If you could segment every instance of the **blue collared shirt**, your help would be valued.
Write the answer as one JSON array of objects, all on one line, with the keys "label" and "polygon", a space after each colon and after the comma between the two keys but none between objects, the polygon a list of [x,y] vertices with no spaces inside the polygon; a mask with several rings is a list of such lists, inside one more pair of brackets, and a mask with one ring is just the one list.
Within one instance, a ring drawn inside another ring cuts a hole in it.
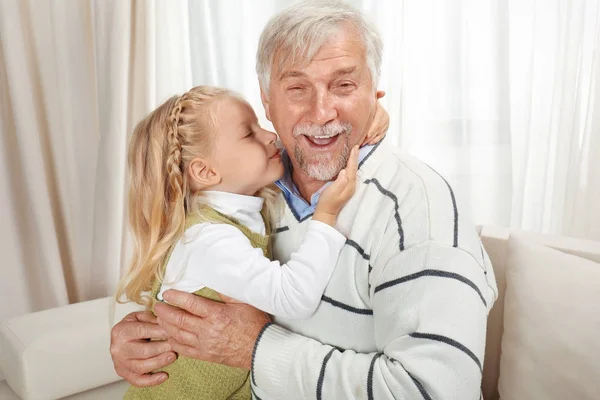
[{"label": "blue collared shirt", "polygon": [[[284,176],[274,183],[282,190],[285,199],[296,219],[300,221],[310,216],[314,213],[319,198],[324,189],[332,183],[332,181],[328,182],[312,195],[310,204],[302,197],[297,187],[292,179],[292,164],[285,149],[282,153],[282,159],[284,166]],[[367,145],[359,149],[359,165],[371,152],[377,145]]]}]

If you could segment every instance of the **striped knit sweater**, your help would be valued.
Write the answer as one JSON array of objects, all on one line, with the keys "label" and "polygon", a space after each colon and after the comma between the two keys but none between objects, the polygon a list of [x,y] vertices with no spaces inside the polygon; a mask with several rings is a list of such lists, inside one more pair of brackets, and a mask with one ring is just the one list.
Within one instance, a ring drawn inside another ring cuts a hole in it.
[{"label": "striped knit sweater", "polygon": [[[261,332],[255,346],[251,372],[254,398],[265,400],[298,399],[440,399],[479,400],[485,343],[487,315],[497,296],[496,284],[489,259],[470,220],[445,179],[423,163],[392,148],[384,141],[360,164],[357,191],[338,218],[337,228],[348,238],[317,311],[307,320],[276,319]],[[277,224],[273,250],[275,259],[286,263],[302,241],[309,217],[298,221],[286,205],[285,215]]]}]

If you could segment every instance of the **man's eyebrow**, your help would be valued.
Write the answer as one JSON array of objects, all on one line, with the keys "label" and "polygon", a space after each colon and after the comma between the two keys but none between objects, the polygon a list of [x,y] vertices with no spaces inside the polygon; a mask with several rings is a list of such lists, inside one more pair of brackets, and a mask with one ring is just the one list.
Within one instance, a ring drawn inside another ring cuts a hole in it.
[{"label": "man's eyebrow", "polygon": [[337,70],[332,73],[332,78],[337,78],[344,75],[348,75],[352,73],[356,70],[356,66],[352,66],[350,67],[339,69]]},{"label": "man's eyebrow", "polygon": [[295,70],[291,70],[286,72],[281,75],[280,80],[282,80],[288,78],[306,77],[306,74],[300,71]]},{"label": "man's eyebrow", "polygon": [[[337,78],[341,76],[348,75],[356,71],[356,66],[352,66],[350,67],[342,68],[334,71],[332,74],[332,78]],[[286,72],[281,75],[280,80],[283,80],[287,78],[302,78],[307,76],[306,74],[300,71],[296,70],[292,70]]]}]

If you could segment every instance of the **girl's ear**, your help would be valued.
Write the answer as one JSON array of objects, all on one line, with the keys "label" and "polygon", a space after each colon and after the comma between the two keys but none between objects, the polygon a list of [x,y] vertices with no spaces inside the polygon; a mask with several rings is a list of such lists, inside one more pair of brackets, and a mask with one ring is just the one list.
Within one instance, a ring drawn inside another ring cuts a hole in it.
[{"label": "girl's ear", "polygon": [[188,167],[188,171],[190,178],[190,185],[197,190],[203,190],[221,183],[222,178],[218,172],[213,168],[208,160],[204,160],[200,158],[195,158],[190,163]]}]

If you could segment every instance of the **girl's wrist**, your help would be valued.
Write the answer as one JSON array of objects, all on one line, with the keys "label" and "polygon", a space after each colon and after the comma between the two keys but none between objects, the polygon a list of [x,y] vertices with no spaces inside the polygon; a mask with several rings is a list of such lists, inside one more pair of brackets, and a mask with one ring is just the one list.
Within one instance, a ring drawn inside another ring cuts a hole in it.
[{"label": "girl's wrist", "polygon": [[333,227],[334,227],[337,219],[337,213],[334,214],[329,212],[325,212],[317,209],[313,215],[312,220],[315,220],[329,225]]}]

